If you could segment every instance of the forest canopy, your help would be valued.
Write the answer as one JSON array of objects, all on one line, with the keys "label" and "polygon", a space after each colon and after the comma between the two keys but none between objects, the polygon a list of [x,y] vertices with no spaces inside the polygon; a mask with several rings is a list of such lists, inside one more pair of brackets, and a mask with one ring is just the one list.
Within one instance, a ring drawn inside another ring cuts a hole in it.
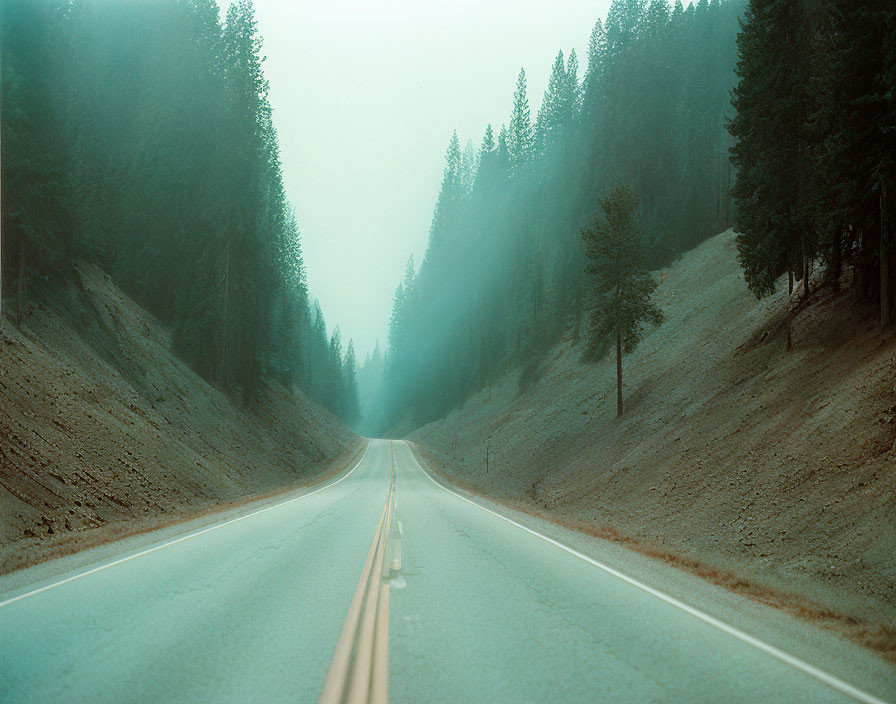
[{"label": "forest canopy", "polygon": [[6,311],[23,325],[33,301],[30,283],[38,276],[65,282],[78,261],[96,262],[124,290],[172,329],[174,350],[206,379],[251,403],[264,375],[303,389],[351,423],[359,415],[353,344],[344,353],[337,329],[329,338],[321,309],[310,305],[297,218],[284,193],[278,142],[263,67],[262,45],[251,0],[236,0],[221,19],[215,0],[159,0],[143,2],[8,0],[2,3],[3,291]]},{"label": "forest canopy", "polygon": [[444,175],[434,212],[425,259],[417,272],[410,266],[396,292],[386,363],[385,428],[401,422],[415,426],[438,418],[514,364],[534,365],[569,326],[577,339],[584,310],[590,305],[585,288],[586,259],[580,232],[595,220],[601,198],[620,185],[627,185],[639,198],[638,216],[646,265],[655,269],[729,226],[734,216],[728,194],[732,174],[728,156],[732,141],[725,122],[733,115],[729,97],[735,83],[736,41],[745,4],[740,0],[669,4],[663,0],[614,0],[605,22],[598,20],[592,31],[583,75],[576,52],[557,54],[540,108],[533,118],[524,70],[517,79],[506,124],[487,127],[478,149],[468,142],[464,149],[456,133],[449,138]]}]

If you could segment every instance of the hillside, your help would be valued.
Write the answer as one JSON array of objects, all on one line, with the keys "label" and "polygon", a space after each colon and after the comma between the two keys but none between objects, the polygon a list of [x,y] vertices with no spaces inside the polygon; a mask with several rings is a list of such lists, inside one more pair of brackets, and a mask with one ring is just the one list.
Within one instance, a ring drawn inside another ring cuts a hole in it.
[{"label": "hillside", "polygon": [[30,307],[20,330],[3,319],[0,341],[0,525],[0,572],[124,535],[314,481],[345,464],[362,443],[342,423],[297,392],[294,396],[278,385],[265,384],[256,405],[244,409],[204,381],[170,353],[170,333],[107,280],[100,270],[83,264],[77,268],[74,285],[62,291],[45,283],[34,299],[48,302]]},{"label": "hillside", "polygon": [[782,310],[786,294],[786,279],[775,296],[758,303],[745,285],[737,259],[733,232],[728,231],[702,244],[668,269],[655,297],[667,317],[624,362],[625,416],[616,419],[614,354],[594,364],[582,363],[583,345],[559,344],[539,368],[536,381],[521,391],[519,370],[442,419],[410,434],[426,458],[451,481],[489,497],[665,559],[758,598],[839,627],[858,640],[896,658],[896,376],[896,329],[879,330],[873,312],[857,309],[849,289],[837,294],[820,286],[793,322],[793,352],[787,353]]}]

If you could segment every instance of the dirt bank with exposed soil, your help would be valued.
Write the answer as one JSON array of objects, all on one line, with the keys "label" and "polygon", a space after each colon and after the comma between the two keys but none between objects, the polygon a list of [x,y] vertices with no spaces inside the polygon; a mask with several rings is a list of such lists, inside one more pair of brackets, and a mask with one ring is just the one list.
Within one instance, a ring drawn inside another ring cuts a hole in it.
[{"label": "dirt bank with exposed soil", "polygon": [[46,305],[32,306],[20,329],[2,320],[0,334],[0,573],[57,555],[315,481],[345,465],[362,445],[362,440],[331,415],[298,393],[293,395],[277,384],[265,384],[255,407],[243,408],[201,379],[171,354],[169,332],[107,280],[98,268],[81,267],[73,287],[41,298]]}]

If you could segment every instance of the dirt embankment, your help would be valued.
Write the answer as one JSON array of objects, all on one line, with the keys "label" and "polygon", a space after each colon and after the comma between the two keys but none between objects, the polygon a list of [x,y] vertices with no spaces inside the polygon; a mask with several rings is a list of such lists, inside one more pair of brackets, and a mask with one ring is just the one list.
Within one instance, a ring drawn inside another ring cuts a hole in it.
[{"label": "dirt embankment", "polygon": [[787,353],[782,311],[787,289],[759,304],[747,290],[737,263],[732,232],[711,239],[668,269],[656,296],[667,317],[624,362],[625,415],[616,419],[614,355],[591,365],[582,363],[583,346],[564,342],[540,365],[538,381],[520,393],[518,371],[468,401],[463,408],[409,436],[441,466],[448,479],[492,498],[655,555],[771,603],[842,628],[853,637],[896,659],[896,329],[879,330],[870,311],[856,309],[850,292],[820,288],[793,322],[793,350]]},{"label": "dirt embankment", "polygon": [[265,385],[255,408],[242,408],[201,379],[171,354],[169,332],[114,286],[96,267],[81,267],[74,287],[48,295],[46,305],[32,307],[20,330],[4,320],[0,329],[0,573],[94,544],[315,481],[349,460],[362,442],[337,419],[301,395],[272,384]]}]

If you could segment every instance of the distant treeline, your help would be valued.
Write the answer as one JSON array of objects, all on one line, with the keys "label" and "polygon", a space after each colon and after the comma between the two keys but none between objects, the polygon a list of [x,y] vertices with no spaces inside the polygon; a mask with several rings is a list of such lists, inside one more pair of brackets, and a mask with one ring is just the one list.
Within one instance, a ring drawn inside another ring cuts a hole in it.
[{"label": "distant treeline", "polygon": [[425,423],[462,404],[468,395],[490,384],[508,366],[526,361],[531,372],[543,352],[566,331],[577,337],[586,306],[585,255],[580,231],[594,222],[600,198],[622,183],[639,195],[639,218],[649,267],[660,267],[708,237],[726,228],[734,215],[729,202],[731,137],[726,128],[737,60],[736,39],[746,2],[701,0],[685,9],[679,0],[672,8],[665,0],[614,0],[605,23],[598,21],[593,30],[583,80],[579,78],[578,56],[558,54],[538,116],[532,120],[524,71],[519,76],[508,123],[496,130],[489,126],[479,149],[462,148],[456,134],[450,140],[445,171],[433,218],[428,249],[418,273],[411,262],[395,296],[386,366],[384,426]]},{"label": "distant treeline", "polygon": [[260,52],[260,41],[251,0],[240,0],[229,7],[222,25],[215,0],[161,0],[130,2],[99,0],[3,0],[2,5],[2,206],[4,311],[20,324],[26,322],[35,276],[64,282],[78,259],[96,262],[125,290],[172,329],[174,349],[203,377],[251,402],[264,375],[301,388],[352,423],[359,413],[353,347],[344,355],[337,330],[329,340],[320,309],[310,310],[297,221],[284,193],[278,144]]},{"label": "distant treeline", "polygon": [[891,320],[896,276],[893,241],[893,205],[896,194],[896,4],[891,0],[753,0],[746,14],[743,32],[738,37],[740,81],[733,100],[737,113],[730,130],[739,139],[732,153],[738,174],[733,192],[738,204],[738,246],[748,285],[760,297],[774,290],[776,279],[789,271],[791,281],[803,281],[802,294],[809,294],[813,262],[822,261],[826,279],[837,289],[845,266],[852,268],[852,283],[859,298],[879,304],[882,325]]}]

